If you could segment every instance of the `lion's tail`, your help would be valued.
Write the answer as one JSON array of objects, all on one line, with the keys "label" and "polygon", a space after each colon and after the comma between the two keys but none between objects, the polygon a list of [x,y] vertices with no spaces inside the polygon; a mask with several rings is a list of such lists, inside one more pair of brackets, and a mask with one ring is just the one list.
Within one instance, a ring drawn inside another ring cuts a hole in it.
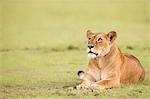
[{"label": "lion's tail", "polygon": [[84,71],[80,71],[82,70],[78,71],[77,75],[78,75],[80,80],[82,80],[84,77],[84,73],[85,75]]}]

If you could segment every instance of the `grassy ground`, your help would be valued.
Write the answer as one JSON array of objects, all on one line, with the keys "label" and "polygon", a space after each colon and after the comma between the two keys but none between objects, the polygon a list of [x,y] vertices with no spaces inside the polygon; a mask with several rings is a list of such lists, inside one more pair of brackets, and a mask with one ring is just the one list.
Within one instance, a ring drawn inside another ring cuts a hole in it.
[{"label": "grassy ground", "polygon": [[[0,23],[0,43],[0,98],[61,98],[82,98],[105,98],[115,98],[132,99],[136,98],[145,99],[150,97],[150,43],[150,33],[149,29],[150,24],[149,1],[147,0],[123,0],[125,1],[117,0],[76,0],[72,1],[68,0],[29,0],[31,1],[23,0],[3,0],[1,4]],[[140,59],[145,68],[147,72],[145,80],[141,83],[133,85],[122,85],[121,87],[108,90],[96,90],[92,92],[88,90],[66,90],[61,87],[69,85],[75,85],[79,83],[79,81],[76,74],[78,70],[85,70],[88,59],[86,53],[86,42],[85,31],[89,29],[96,31],[108,32],[112,30],[117,31],[118,35],[116,42],[123,52],[127,52],[131,53]]]}]

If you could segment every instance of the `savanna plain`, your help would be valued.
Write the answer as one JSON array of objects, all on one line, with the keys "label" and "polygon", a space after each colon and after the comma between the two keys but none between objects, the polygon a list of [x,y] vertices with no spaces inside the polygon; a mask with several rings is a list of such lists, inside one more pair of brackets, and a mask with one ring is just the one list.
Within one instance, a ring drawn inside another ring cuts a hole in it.
[{"label": "savanna plain", "polygon": [[[80,0],[2,0],[0,3],[0,69],[0,99],[10,99],[8,98],[18,99],[22,98],[29,99],[33,98],[42,99],[46,99],[48,98],[55,99],[59,98],[60,99],[66,98],[70,99],[74,98],[87,99],[94,99],[98,98],[103,99],[110,99],[108,98],[117,99],[150,99],[150,9],[150,4],[149,0]],[[106,33],[113,30],[117,32],[117,38],[115,42],[122,51],[123,52],[131,53],[139,59],[145,68],[146,74],[145,80],[143,82],[131,85],[122,85],[119,87],[106,90],[67,90],[62,87],[65,86],[73,86],[79,84],[79,80],[77,76],[77,70],[86,70],[88,59],[86,51],[86,31],[89,29],[96,32],[104,32]]]}]

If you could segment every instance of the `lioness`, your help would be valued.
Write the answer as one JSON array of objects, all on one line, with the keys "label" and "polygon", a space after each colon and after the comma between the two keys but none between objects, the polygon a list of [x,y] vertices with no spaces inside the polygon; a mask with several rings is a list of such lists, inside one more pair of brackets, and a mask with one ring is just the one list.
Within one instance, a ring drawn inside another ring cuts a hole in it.
[{"label": "lioness", "polygon": [[139,82],[144,80],[145,73],[143,67],[137,58],[129,54],[123,54],[120,50],[116,45],[115,42],[114,42],[117,36],[117,33],[114,31],[112,31],[107,34],[99,32],[98,33],[94,33],[89,30],[87,31],[88,45],[87,43],[88,51],[88,55],[90,58],[87,71],[84,73],[83,71],[79,71],[78,74],[81,78],[81,83],[74,88],[78,88],[76,89],[85,88],[90,88],[103,89],[115,87],[120,85],[121,84],[127,84]]}]

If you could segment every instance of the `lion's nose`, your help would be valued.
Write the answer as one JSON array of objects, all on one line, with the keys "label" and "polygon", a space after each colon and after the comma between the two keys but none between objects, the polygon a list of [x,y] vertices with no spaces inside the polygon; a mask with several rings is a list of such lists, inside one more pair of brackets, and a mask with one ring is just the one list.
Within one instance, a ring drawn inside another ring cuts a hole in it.
[{"label": "lion's nose", "polygon": [[90,49],[94,47],[93,45],[90,45],[88,46]]}]

